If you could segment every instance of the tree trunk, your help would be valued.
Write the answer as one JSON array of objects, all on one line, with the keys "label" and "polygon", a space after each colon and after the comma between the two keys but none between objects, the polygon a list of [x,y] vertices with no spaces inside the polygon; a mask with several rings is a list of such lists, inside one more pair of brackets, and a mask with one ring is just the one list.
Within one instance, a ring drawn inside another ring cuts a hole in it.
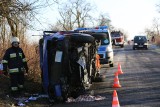
[{"label": "tree trunk", "polygon": [[12,36],[15,37],[17,37],[17,29],[16,31],[17,26],[15,23],[15,27],[13,22],[9,17],[5,17],[7,18],[7,21],[10,27]]}]

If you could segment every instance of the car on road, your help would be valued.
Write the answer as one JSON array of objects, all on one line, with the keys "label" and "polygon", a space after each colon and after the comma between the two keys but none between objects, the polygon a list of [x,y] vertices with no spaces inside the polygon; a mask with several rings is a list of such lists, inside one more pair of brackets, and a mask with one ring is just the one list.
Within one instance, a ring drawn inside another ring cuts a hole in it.
[{"label": "car on road", "polygon": [[133,41],[133,50],[137,49],[142,48],[147,50],[148,48],[148,41],[150,40],[147,40],[147,37],[142,35],[138,35],[137,37],[136,35],[132,41]]}]

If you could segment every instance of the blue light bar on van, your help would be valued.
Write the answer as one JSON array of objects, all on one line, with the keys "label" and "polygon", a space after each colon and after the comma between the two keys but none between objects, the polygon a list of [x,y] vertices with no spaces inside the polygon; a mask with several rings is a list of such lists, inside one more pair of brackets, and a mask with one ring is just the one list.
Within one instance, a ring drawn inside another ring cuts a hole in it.
[{"label": "blue light bar on van", "polygon": [[80,31],[83,30],[87,30],[87,28],[77,28],[76,30]]},{"label": "blue light bar on van", "polygon": [[108,29],[108,26],[98,26],[100,27],[96,27],[96,29]]},{"label": "blue light bar on van", "polygon": [[97,26],[99,27],[91,28],[77,28],[76,31],[77,31],[90,30],[90,31],[97,30],[101,30],[108,29],[108,26]]}]

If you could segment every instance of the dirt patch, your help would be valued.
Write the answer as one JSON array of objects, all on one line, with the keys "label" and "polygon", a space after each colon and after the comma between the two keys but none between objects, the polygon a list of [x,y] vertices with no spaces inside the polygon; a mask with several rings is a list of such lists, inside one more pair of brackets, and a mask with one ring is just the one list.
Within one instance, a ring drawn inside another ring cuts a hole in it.
[{"label": "dirt patch", "polygon": [[[15,105],[17,102],[17,100],[15,100],[15,97],[13,97],[10,91],[10,81],[9,77],[2,75],[0,75],[0,79],[1,83],[0,88],[0,106],[10,107],[11,106]],[[19,93],[17,97],[22,98],[28,98],[32,95],[37,93],[41,93],[42,91],[42,87],[40,82],[35,82],[32,80],[28,80],[30,79],[26,78],[25,87],[25,89]],[[42,104],[42,100],[43,99],[40,99],[35,102],[31,102],[26,105],[30,105],[35,104],[37,103],[38,105],[41,101]],[[47,100],[48,99],[44,100],[43,101],[46,105]]]}]

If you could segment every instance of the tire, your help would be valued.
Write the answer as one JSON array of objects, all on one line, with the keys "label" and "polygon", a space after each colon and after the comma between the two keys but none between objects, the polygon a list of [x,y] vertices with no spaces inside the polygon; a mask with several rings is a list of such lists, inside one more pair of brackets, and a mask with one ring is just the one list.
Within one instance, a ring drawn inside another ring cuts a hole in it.
[{"label": "tire", "polygon": [[120,46],[122,47],[121,48],[125,47],[124,46],[124,44]]},{"label": "tire", "polygon": [[95,77],[94,80],[94,82],[105,82],[105,78],[102,76],[98,76],[100,77]]},{"label": "tire", "polygon": [[103,78],[101,77],[95,77],[94,80],[94,82],[103,82]]},{"label": "tire", "polygon": [[93,43],[94,41],[94,37],[88,34],[82,34],[76,33],[78,34],[74,33],[76,34],[72,34],[70,38],[71,40],[72,41],[82,43]]},{"label": "tire", "polygon": [[112,63],[108,65],[111,67],[114,67],[114,64]]},{"label": "tire", "polygon": [[102,82],[102,78],[101,78],[99,73],[97,73],[94,79],[94,82]]},{"label": "tire", "polygon": [[135,50],[134,46],[133,49],[134,50]]},{"label": "tire", "polygon": [[103,33],[95,33],[91,35],[96,39],[98,39],[98,40],[107,38],[107,34]]},{"label": "tire", "polygon": [[112,40],[112,45],[116,46],[115,45],[115,39]]}]

